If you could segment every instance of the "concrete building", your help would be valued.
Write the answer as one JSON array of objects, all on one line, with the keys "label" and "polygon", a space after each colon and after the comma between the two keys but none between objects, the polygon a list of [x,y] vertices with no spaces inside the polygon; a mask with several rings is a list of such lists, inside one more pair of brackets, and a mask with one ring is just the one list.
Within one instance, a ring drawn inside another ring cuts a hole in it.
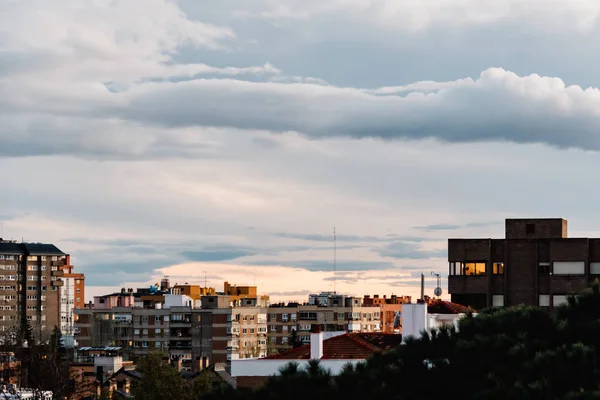
[{"label": "concrete building", "polygon": [[381,310],[379,306],[364,306],[361,299],[327,292],[327,296],[322,298],[318,305],[309,303],[303,304],[294,303],[282,304],[273,304],[268,309],[268,354],[270,355],[289,350],[291,346],[292,331],[296,332],[297,339],[302,343],[310,343],[310,332],[317,327],[323,332],[379,332],[381,328]]},{"label": "concrete building", "polygon": [[69,348],[75,345],[74,337],[75,319],[74,309],[82,309],[85,305],[85,276],[80,273],[73,273],[73,267],[70,263],[70,258],[67,254],[66,261],[66,265],[62,267],[63,275],[61,278],[63,285],[58,287],[60,302],[59,308],[60,322],[60,328],[64,346]]},{"label": "concrete building", "polygon": [[379,295],[374,295],[372,299],[369,295],[365,295],[363,299],[363,306],[376,306],[380,308],[380,318],[381,322],[380,327],[381,332],[388,334],[401,333],[401,325],[397,327],[395,323],[397,314],[401,313],[403,304],[411,303],[411,296],[397,296],[395,295],[379,297]]},{"label": "concrete building", "polygon": [[[30,243],[20,243],[0,239],[0,332],[19,328],[23,329],[29,324],[33,329],[33,333],[37,339],[48,337],[55,326],[62,327],[61,312],[61,293],[60,289],[65,282],[61,279],[65,274],[64,266],[70,266],[69,256],[52,244]],[[71,273],[72,267],[65,272]]]},{"label": "concrete building", "polygon": [[[141,297],[147,298],[148,294],[122,289],[120,293],[94,297],[94,302],[83,309],[74,311],[78,316],[76,323],[77,340],[81,346],[118,346],[131,357],[142,356],[153,350],[167,351],[172,359],[181,359],[185,370],[199,370],[216,363],[226,368],[231,359],[266,356],[267,350],[266,342],[267,324],[266,309],[256,305],[256,298],[244,298],[241,306],[234,306],[230,296],[220,295],[202,296],[199,301],[189,296],[166,293],[153,293],[154,298],[150,300],[138,301]],[[162,297],[162,302],[157,302],[158,296]]]},{"label": "concrete building", "polygon": [[473,315],[477,315],[473,310],[458,304],[436,299],[431,299],[429,303],[421,301],[417,303],[403,304],[402,319],[402,337],[403,343],[408,339],[412,337],[419,338],[422,332],[440,328],[444,325],[454,325],[457,329],[459,320],[463,318],[471,311]]},{"label": "concrete building", "polygon": [[384,351],[401,344],[401,335],[389,335],[378,333],[355,333],[337,332],[329,336],[315,328],[314,332],[310,333],[310,344],[305,345],[282,353],[258,359],[247,359],[233,360],[231,364],[231,374],[236,380],[237,388],[255,388],[261,386],[269,376],[277,374],[281,368],[291,362],[297,362],[301,368],[306,366],[310,359],[318,359],[322,367],[330,370],[333,375],[339,374],[344,366],[349,363],[355,364],[363,361],[375,352]]},{"label": "concrete building", "polygon": [[576,293],[589,286],[590,282],[600,277],[600,238],[567,238],[567,221],[563,219],[505,219],[505,239],[480,238],[470,239],[448,239],[448,256],[449,266],[448,289],[453,302],[470,306],[477,309],[495,306],[511,306],[523,304],[531,306],[550,307],[564,303],[568,295]]},{"label": "concrete building", "polygon": [[270,299],[268,295],[258,295],[257,286],[249,286],[245,285],[243,286],[231,285],[226,281],[224,284],[224,295],[229,296],[231,301],[234,306],[246,306],[257,305],[263,307],[268,307]]}]

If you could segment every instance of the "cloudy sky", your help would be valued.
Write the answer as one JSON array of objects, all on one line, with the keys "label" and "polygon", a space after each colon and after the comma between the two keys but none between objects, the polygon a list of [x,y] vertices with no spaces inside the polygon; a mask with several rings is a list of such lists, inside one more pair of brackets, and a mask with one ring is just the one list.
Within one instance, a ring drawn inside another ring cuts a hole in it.
[{"label": "cloudy sky", "polygon": [[505,217],[568,217],[571,236],[600,236],[597,173],[600,169],[600,77],[600,3],[596,0],[251,0],[130,0],[126,1],[6,0],[0,2],[0,221],[3,237],[53,243],[72,256],[77,269],[87,275],[88,297],[121,287],[144,287],[166,274],[175,282],[208,283],[222,291],[223,281],[258,285],[261,292],[270,292],[275,299],[303,299],[310,292],[333,289],[333,225],[337,230],[337,291],[352,294],[417,294],[420,272],[428,275],[427,292],[436,284],[430,272],[447,273],[446,239],[450,237],[502,237]]}]

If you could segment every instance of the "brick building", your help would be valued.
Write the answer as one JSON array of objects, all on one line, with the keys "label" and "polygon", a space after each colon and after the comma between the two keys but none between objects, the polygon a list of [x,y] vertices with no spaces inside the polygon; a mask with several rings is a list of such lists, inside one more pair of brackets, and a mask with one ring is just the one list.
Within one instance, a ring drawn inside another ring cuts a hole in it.
[{"label": "brick building", "polygon": [[449,266],[448,289],[453,302],[470,306],[477,309],[494,306],[512,306],[522,304],[531,306],[552,307],[563,303],[568,295],[576,293],[589,286],[590,282],[600,277],[600,238],[567,238],[567,221],[563,219],[505,219],[505,239],[482,238],[478,239],[448,239],[448,256]]},{"label": "brick building", "polygon": [[364,305],[362,299],[338,294],[328,293],[326,301],[321,300],[318,305],[312,303],[300,304],[296,303],[280,304],[273,304],[268,309],[268,355],[274,354],[291,349],[290,338],[295,329],[299,341],[303,343],[310,343],[310,332],[317,327],[324,332],[379,332],[381,328],[381,308],[377,305]]},{"label": "brick building", "polygon": [[388,297],[385,295],[382,297],[375,295],[371,298],[369,295],[365,295],[363,299],[363,306],[376,306],[380,308],[381,332],[388,334],[401,333],[401,326],[395,326],[394,322],[395,322],[397,314],[401,312],[403,304],[411,303],[411,296],[400,296],[392,295]]},{"label": "brick building", "polygon": [[[60,289],[64,283],[62,278],[65,274],[65,268],[70,265],[69,256],[52,244],[30,243],[20,243],[0,239],[0,332],[15,329],[24,329],[28,324],[33,329],[33,333],[37,339],[48,337],[55,326],[62,327],[61,314],[61,298]],[[71,273],[72,266],[66,273]]]},{"label": "brick building", "polygon": [[[257,298],[244,298],[240,305],[234,305],[229,296],[219,294],[203,296],[197,301],[186,295],[178,295],[165,292],[155,292],[149,293],[144,289],[133,290],[122,289],[120,293],[94,297],[94,303],[85,308],[75,311],[79,318],[76,322],[77,340],[81,346],[119,346],[128,357],[138,357],[143,356],[154,350],[167,351],[172,358],[181,359],[185,368],[189,370],[200,370],[211,364],[226,364],[233,359],[265,356],[267,350],[266,341],[267,323],[266,309],[257,305]],[[194,287],[191,292],[200,293]]]}]

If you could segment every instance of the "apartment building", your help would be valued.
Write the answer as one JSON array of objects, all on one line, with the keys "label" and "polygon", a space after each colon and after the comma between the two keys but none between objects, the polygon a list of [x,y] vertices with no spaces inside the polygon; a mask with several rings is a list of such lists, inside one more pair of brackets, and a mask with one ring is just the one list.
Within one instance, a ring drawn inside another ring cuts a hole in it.
[{"label": "apartment building", "polygon": [[292,331],[296,332],[297,341],[304,344],[310,342],[310,332],[317,328],[323,332],[379,332],[381,328],[381,312],[379,306],[364,306],[361,299],[347,296],[328,293],[326,300],[328,305],[324,305],[325,301],[320,301],[318,305],[307,303],[303,304],[293,303],[271,305],[268,309],[268,355],[274,354],[291,349]]},{"label": "apartment building", "polygon": [[385,295],[382,297],[375,295],[371,298],[369,295],[365,295],[363,299],[363,306],[375,306],[380,308],[380,321],[381,323],[380,328],[382,333],[388,334],[401,333],[401,326],[397,325],[396,322],[402,310],[402,305],[411,303],[411,296],[400,296],[392,295],[388,297]]},{"label": "apartment building", "polygon": [[233,305],[243,305],[247,306],[252,305],[252,301],[257,305],[264,307],[268,307],[270,299],[269,295],[258,295],[257,286],[248,286],[246,285],[242,286],[232,285],[225,281],[224,284],[224,290],[223,294],[230,297]]},{"label": "apartment building", "polygon": [[60,328],[65,347],[71,347],[75,346],[74,339],[75,318],[77,317],[74,313],[74,309],[79,309],[85,307],[85,278],[84,274],[73,272],[73,267],[70,263],[70,258],[67,254],[65,264],[62,268],[63,274],[61,278],[63,285],[58,287],[60,302],[59,306]]},{"label": "apartment building", "polygon": [[558,218],[552,219],[505,219],[505,238],[448,239],[448,255],[449,267],[448,288],[452,302],[469,306],[478,309],[495,306],[511,306],[523,304],[531,306],[550,307],[565,303],[567,295],[579,292],[589,286],[590,282],[600,277],[600,238],[569,238],[567,234],[567,220]]},{"label": "apartment building", "polygon": [[93,303],[84,309],[74,311],[79,317],[76,323],[77,340],[81,346],[117,346],[122,348],[124,353],[133,358],[143,356],[154,350],[167,351],[171,357],[181,359],[185,369],[199,370],[215,363],[226,365],[232,359],[266,356],[266,309],[256,306],[256,298],[247,305],[234,306],[229,296],[217,295],[202,296],[199,301],[188,296],[168,293],[156,293],[152,296],[162,295],[162,303],[137,300],[148,296],[144,289],[138,293],[123,288],[120,293],[116,293],[95,297]]},{"label": "apartment building", "polygon": [[37,339],[48,337],[55,326],[61,327],[60,308],[60,288],[64,283],[61,278],[64,274],[63,267],[70,264],[67,255],[52,244],[30,243],[20,243],[0,239],[0,332],[15,329],[25,329],[28,325],[33,329],[33,333]]}]

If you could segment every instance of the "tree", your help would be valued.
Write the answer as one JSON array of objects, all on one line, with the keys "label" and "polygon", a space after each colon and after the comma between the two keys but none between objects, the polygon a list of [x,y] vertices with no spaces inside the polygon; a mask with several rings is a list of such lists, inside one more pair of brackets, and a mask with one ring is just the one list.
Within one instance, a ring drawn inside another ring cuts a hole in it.
[{"label": "tree", "polygon": [[132,393],[137,400],[185,399],[187,394],[185,382],[175,367],[166,360],[162,353],[156,352],[152,352],[147,355],[147,357],[139,359],[136,365],[136,369],[141,373],[141,379],[132,383]]},{"label": "tree", "polygon": [[299,338],[297,333],[296,329],[292,329],[289,340],[290,344],[292,347],[293,348],[297,348],[302,346],[302,343]]},{"label": "tree", "polygon": [[420,337],[408,339],[404,345],[383,353],[376,353],[364,362],[346,366],[338,376],[333,377],[315,361],[311,361],[306,368],[299,368],[298,364],[292,363],[280,370],[279,374],[268,379],[264,387],[253,393],[237,394],[241,399],[327,399],[334,398],[355,399],[374,398],[407,399],[435,398],[441,395],[448,398],[475,399],[581,399],[600,398],[600,286],[596,283],[589,290],[568,299],[568,304],[559,307],[555,315],[548,310],[528,307],[483,310],[477,317],[469,315],[460,322],[458,330],[451,326],[423,333]]}]

